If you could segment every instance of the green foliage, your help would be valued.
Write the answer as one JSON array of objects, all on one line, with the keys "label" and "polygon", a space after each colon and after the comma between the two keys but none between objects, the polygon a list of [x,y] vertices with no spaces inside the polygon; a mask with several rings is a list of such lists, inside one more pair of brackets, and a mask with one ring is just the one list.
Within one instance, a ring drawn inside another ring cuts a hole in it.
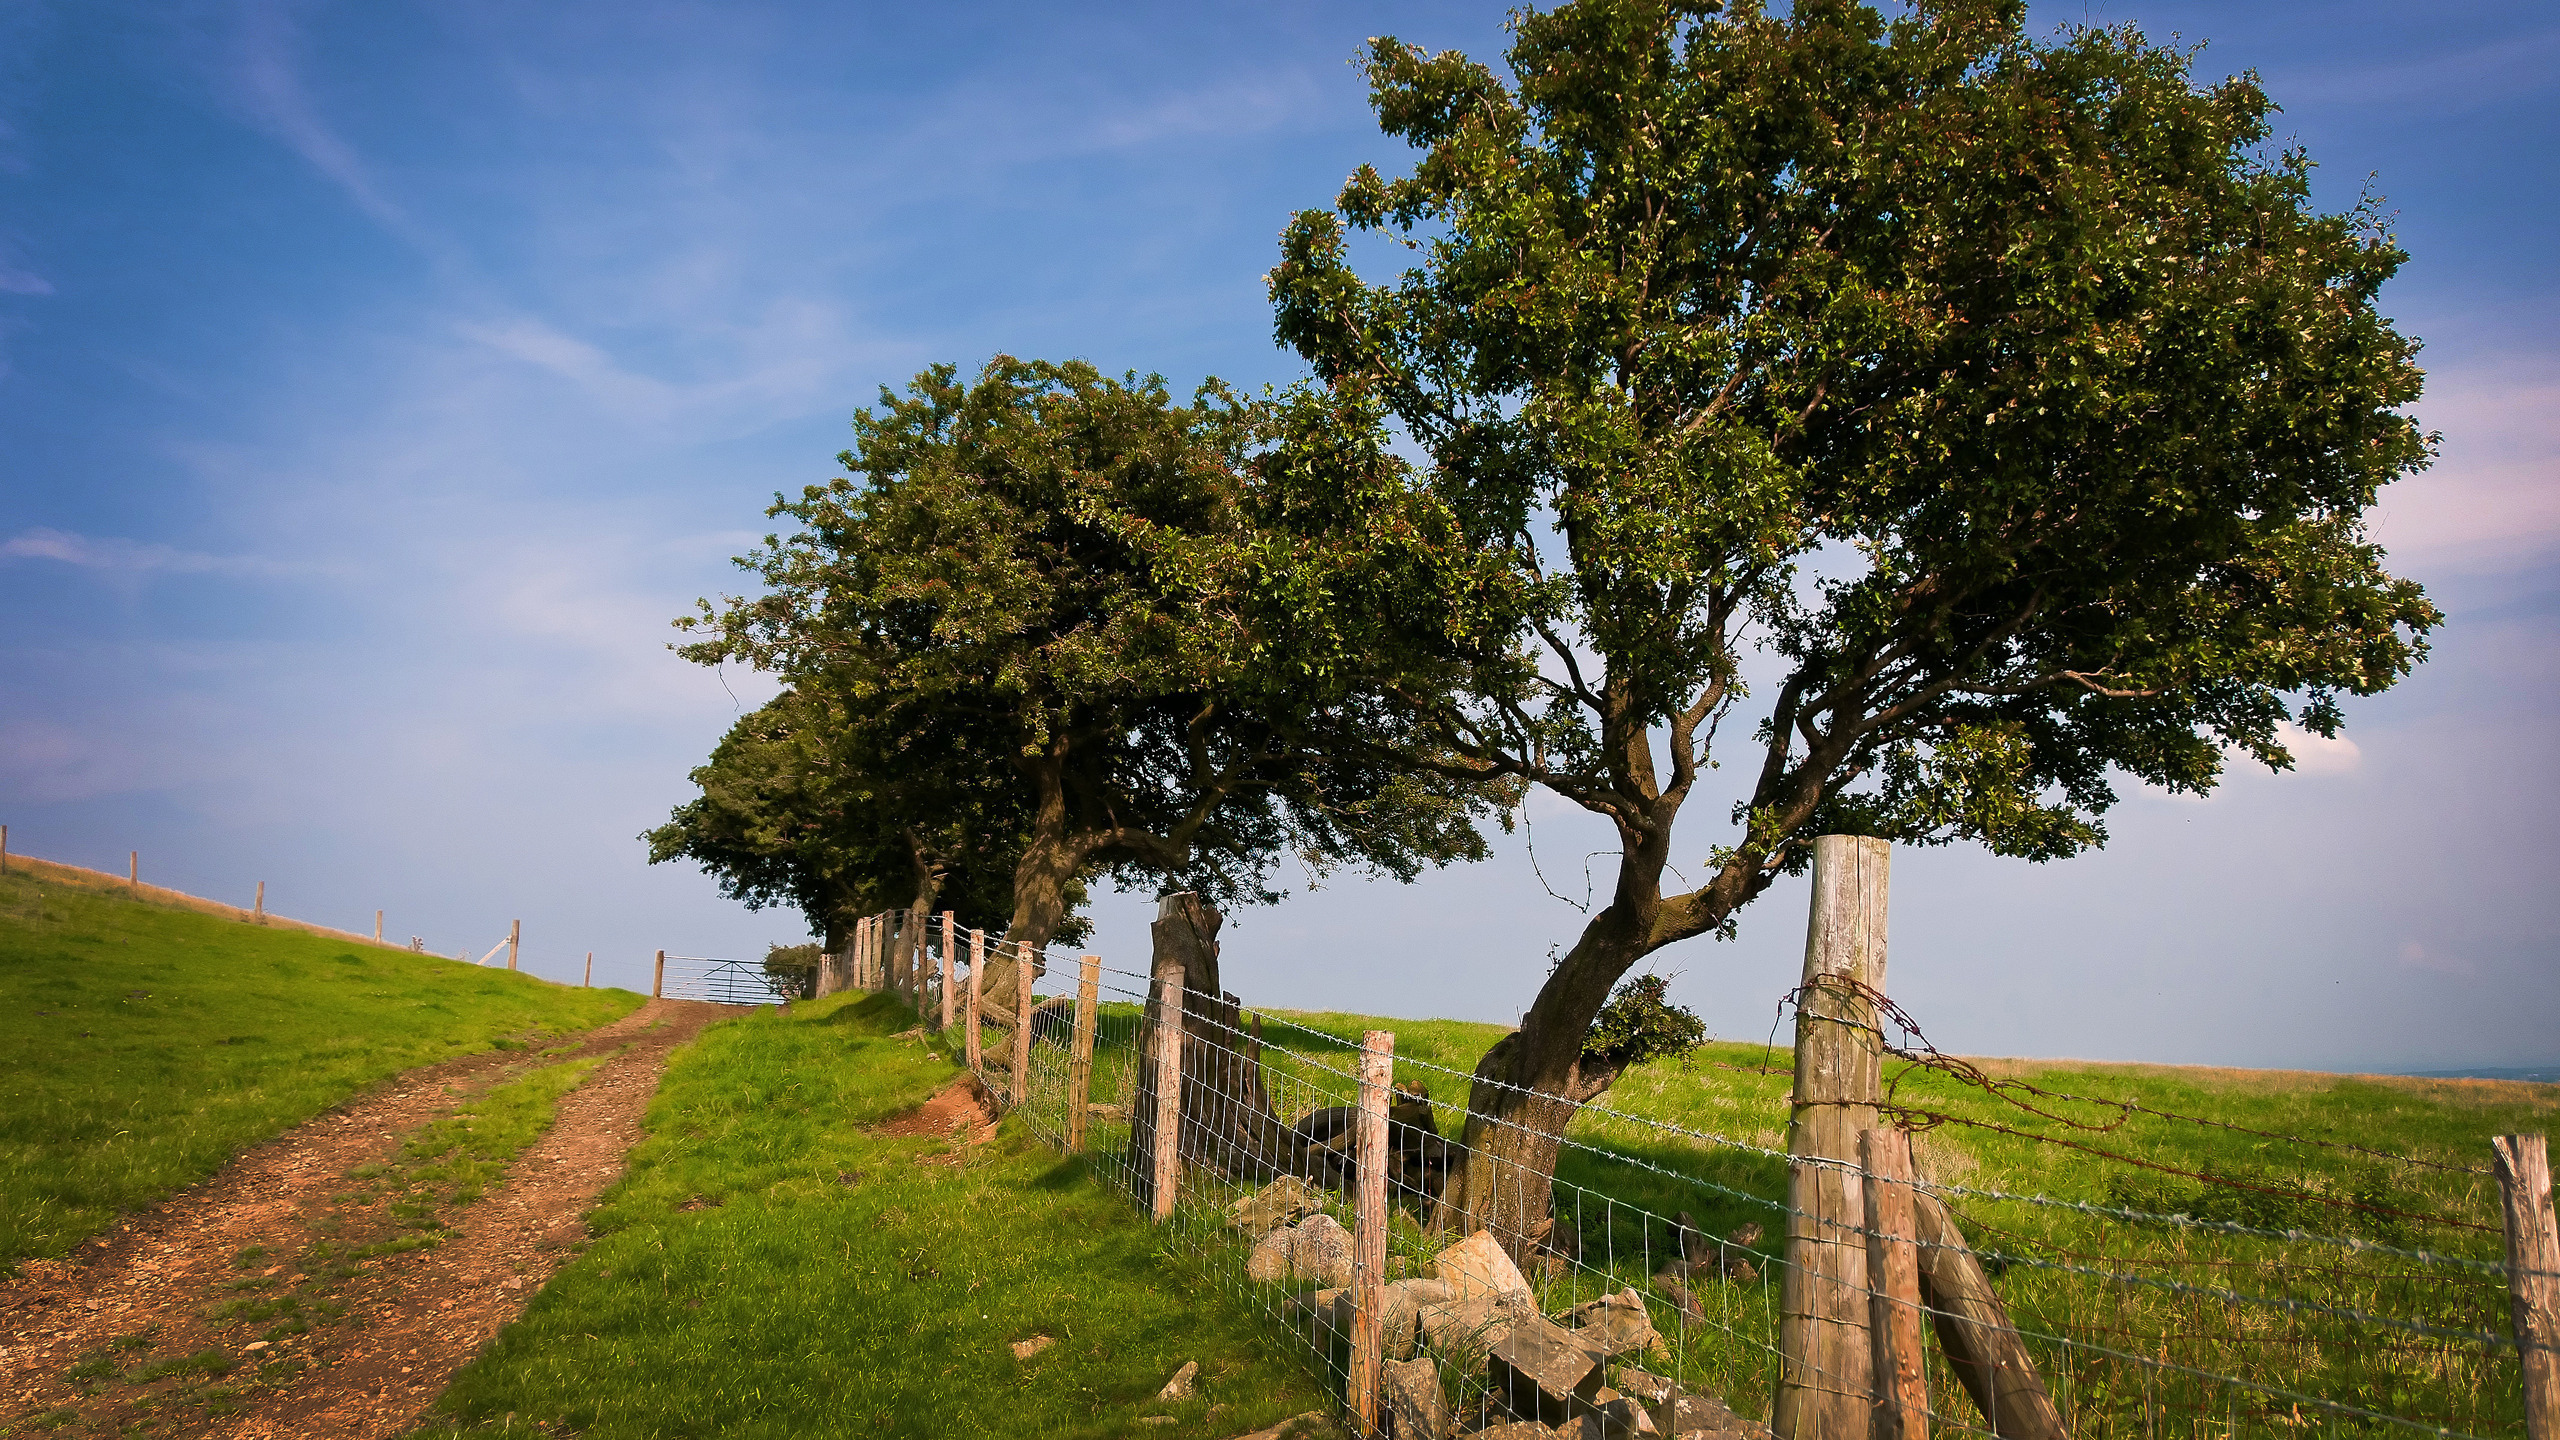
[{"label": "green foliage", "polygon": [[1707,1038],[1704,1023],[1694,1012],[1667,1000],[1668,977],[1647,973],[1627,979],[1594,1019],[1583,1044],[1584,1065],[1615,1071],[1656,1059],[1685,1057]]},{"label": "green foliage", "polygon": [[964,774],[1002,783],[1007,802],[983,807],[1026,831],[1013,877],[1013,934],[1046,940],[1068,907],[1070,884],[1105,869],[1134,884],[1161,878],[1228,900],[1276,898],[1264,882],[1283,854],[1315,867],[1345,861],[1408,877],[1421,865],[1481,853],[1468,800],[1363,759],[1333,763],[1321,737],[1370,718],[1310,705],[1273,673],[1287,634],[1253,629],[1168,564],[1183,540],[1234,531],[1241,471],[1269,436],[1269,411],[1211,381],[1180,406],[1159,377],[1110,379],[1090,366],[996,358],[971,382],[942,364],[855,417],[856,447],[839,457],[849,473],[772,507],[801,527],[742,560],[765,591],[680,623],[712,634],[683,652],[705,664],[740,659],[784,674],[801,694],[831,696],[832,724],[921,739],[919,752],[860,772]]},{"label": "green foliage", "polygon": [[765,973],[783,983],[784,993],[794,998],[807,998],[813,995],[824,948],[818,944],[786,945],[770,945],[762,967]]},{"label": "green foliage", "polygon": [[[599,1235],[453,1383],[425,1437],[479,1433],[510,1413],[601,1440],[698,1432],[713,1415],[723,1436],[794,1437],[820,1434],[1118,1436],[1140,1432],[1139,1415],[1172,1414],[1168,1435],[1217,1438],[1326,1406],[1320,1384],[1250,1316],[1238,1312],[1132,1208],[1008,1119],[998,1137],[957,1164],[917,1164],[948,1149],[942,1137],[884,1138],[867,1128],[918,1103],[960,1074],[947,1058],[894,1038],[915,1016],[885,997],[844,995],[720,1025],[673,1058],[648,1116],[650,1135],[593,1219]],[[1185,1402],[1156,1402],[1155,1393],[1185,1359],[1201,1362],[1201,1394]],[[1016,1361],[1008,1345],[1040,1333],[1058,1342],[1029,1361]]]},{"label": "green foliage", "polygon": [[209,1176],[243,1147],[278,1133],[390,1074],[498,1045],[583,1030],[623,1015],[642,1001],[627,991],[565,988],[532,977],[389,950],[368,953],[364,966],[339,965],[346,942],[36,882],[21,873],[0,877],[0,1267],[29,1256],[58,1257],[116,1217]]}]

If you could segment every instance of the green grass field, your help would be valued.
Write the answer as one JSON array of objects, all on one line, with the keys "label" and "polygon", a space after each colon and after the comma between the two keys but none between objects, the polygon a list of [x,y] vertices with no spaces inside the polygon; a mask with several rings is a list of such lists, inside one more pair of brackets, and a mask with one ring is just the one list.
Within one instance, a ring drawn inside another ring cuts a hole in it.
[{"label": "green grass field", "polygon": [[[868,1128],[921,1102],[961,1073],[942,1052],[895,1036],[913,1015],[886,998],[843,995],[721,1025],[673,1059],[649,1115],[650,1138],[591,1220],[600,1236],[456,1382],[440,1404],[458,1434],[545,1422],[597,1440],[713,1433],[737,1437],[832,1435],[1234,1436],[1327,1403],[1307,1368],[1127,1206],[1011,1118],[986,1146],[876,1135]],[[1172,1404],[1152,1398],[1185,1360],[1201,1364],[1198,1395]],[[1056,1343],[1023,1362],[1010,1345],[1043,1334]],[[1174,1424],[1139,1428],[1145,1415],[1173,1415]]]},{"label": "green grass field", "polygon": [[12,875],[0,876],[0,1273],[27,1257],[58,1257],[126,1212],[207,1177],[242,1149],[323,1111],[368,1085],[413,1067],[491,1048],[531,1046],[623,1016],[642,1002],[630,991],[569,989],[519,975],[175,909]]}]

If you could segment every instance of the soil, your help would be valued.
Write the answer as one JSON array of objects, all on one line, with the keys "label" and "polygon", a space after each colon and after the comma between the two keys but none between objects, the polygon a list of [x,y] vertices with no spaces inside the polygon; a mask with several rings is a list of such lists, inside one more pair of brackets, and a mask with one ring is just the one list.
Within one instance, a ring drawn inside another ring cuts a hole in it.
[{"label": "soil", "polygon": [[917,1163],[951,1165],[964,1163],[968,1149],[985,1145],[996,1136],[999,1116],[994,1100],[974,1076],[963,1075],[916,1109],[894,1116],[874,1127],[874,1133],[895,1137],[947,1137],[952,1143],[948,1152],[919,1155]]},{"label": "soil", "polygon": [[[0,1282],[0,1420],[63,1434],[149,1432],[152,1436],[386,1438],[415,1426],[452,1378],[589,1238],[582,1216],[618,1177],[671,1051],[744,1008],[660,999],[586,1036],[567,1055],[493,1052],[412,1071],[240,1156],[214,1178],[122,1223],[63,1262],[26,1261],[22,1279]],[[490,1087],[538,1066],[601,1055],[608,1058],[558,1102],[556,1120],[476,1202],[430,1216],[422,1249],[416,1214],[395,1215],[379,1184],[350,1173],[396,1161],[407,1136]]]}]

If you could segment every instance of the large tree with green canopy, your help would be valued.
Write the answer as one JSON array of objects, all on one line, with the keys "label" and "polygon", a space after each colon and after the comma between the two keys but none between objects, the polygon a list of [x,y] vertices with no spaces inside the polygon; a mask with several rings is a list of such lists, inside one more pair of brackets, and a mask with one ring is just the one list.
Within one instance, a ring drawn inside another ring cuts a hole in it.
[{"label": "large tree with green canopy", "polygon": [[[1538,784],[1608,820],[1621,848],[1607,901],[1476,1073],[1466,1169],[1450,1179],[1440,1219],[1522,1240],[1544,1221],[1557,1134],[1618,1068],[1588,1047],[1591,1025],[1619,978],[1662,946],[1721,931],[1825,830],[2049,859],[2101,844],[2119,776],[2182,793],[2210,790],[2231,751],[2284,768],[2283,725],[2333,735],[2342,696],[2378,693],[2410,671],[2439,615],[2416,585],[2388,574],[2364,527],[2378,487],[2425,464],[2431,443],[2404,413],[2421,388],[2414,345],[2376,313],[2375,292],[2404,259],[2370,205],[2331,215],[2310,203],[2308,160],[2269,147],[2271,103],[2252,77],[2195,85],[2189,55],[2118,27],[2029,39],[2020,3],[1923,3],[1893,17],[1845,0],[1762,6],[1589,0],[1515,18],[1507,79],[1467,57],[1372,41],[1367,69],[1383,129],[1421,152],[1403,179],[1359,169],[1332,207],[1295,216],[1270,279],[1280,337],[1314,367],[1282,454],[1257,472],[1254,566],[1196,572],[1330,650],[1308,674],[1377,700],[1419,744],[1402,761],[1444,779]],[[1745,791],[1720,834],[1674,837],[1684,803],[1716,764],[1740,769]],[[1372,283],[1348,247],[1357,230],[1410,246],[1410,269]]]},{"label": "large tree with green canopy", "polygon": [[[1243,473],[1272,439],[1269,407],[1208,383],[1188,405],[1175,403],[1160,377],[1111,379],[1090,365],[996,358],[972,381],[941,364],[857,415],[843,475],[773,506],[800,526],[741,560],[764,588],[696,617],[708,636],[682,650],[705,664],[734,659],[829,688],[850,712],[909,715],[949,732],[1013,798],[1023,818],[1006,938],[1041,946],[1058,937],[1080,883],[1093,874],[1196,888],[1222,901],[1276,898],[1265,881],[1284,856],[1315,870],[1343,862],[1408,878],[1424,865],[1481,855],[1477,789],[1412,772],[1341,742],[1347,731],[1380,732],[1393,720],[1352,700],[1327,706],[1280,680],[1289,637],[1261,631],[1234,607],[1211,605],[1152,559],[1164,537],[1232,536]],[[1014,966],[991,964],[983,993],[996,1006],[1013,1005]]]}]

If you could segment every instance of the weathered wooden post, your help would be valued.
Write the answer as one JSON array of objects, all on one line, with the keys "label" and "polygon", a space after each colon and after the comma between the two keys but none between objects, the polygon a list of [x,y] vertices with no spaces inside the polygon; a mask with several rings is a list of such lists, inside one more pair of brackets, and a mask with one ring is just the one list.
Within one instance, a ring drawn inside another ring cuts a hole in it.
[{"label": "weathered wooden post", "polygon": [[1160,974],[1158,1022],[1151,1033],[1156,1084],[1152,1139],[1152,1217],[1161,1223],[1173,1214],[1179,1182],[1179,1112],[1184,1041],[1184,970],[1179,964],[1166,967]]},{"label": "weathered wooden post", "polygon": [[1858,1136],[1875,1127],[1882,1040],[1871,995],[1884,991],[1889,843],[1873,837],[1824,835],[1814,841],[1813,890],[1802,985],[1797,995],[1786,1258],[1780,1313],[1780,1375],[1773,1424],[1778,1440],[1866,1440],[1874,1386],[1865,1229],[1866,1211]]},{"label": "weathered wooden post", "polygon": [[1392,1083],[1393,1032],[1368,1030],[1363,1036],[1358,1075],[1358,1111],[1355,1134],[1356,1175],[1352,1289],[1353,1311],[1349,1381],[1349,1398],[1357,1435],[1377,1434],[1383,1334],[1382,1313],[1387,1226],[1388,1106]]},{"label": "weathered wooden post", "polygon": [[508,942],[508,969],[512,972],[518,970],[521,924],[520,920],[512,920]]},{"label": "weathered wooden post", "polygon": [[1986,1427],[2001,1440],[2068,1440],[2058,1411],[1991,1280],[1941,1203],[1927,1192],[1915,1189],[1912,1194],[1921,1291],[1947,1365],[1985,1418]]},{"label": "weathered wooden post", "polygon": [[582,988],[592,988],[592,975],[593,951],[586,952],[584,975],[582,982]]},{"label": "weathered wooden post", "polygon": [[381,908],[377,912],[374,933],[374,939],[377,944],[383,943],[384,920],[384,912]]},{"label": "weathered wooden post", "polygon": [[1083,1151],[1089,1117],[1093,1054],[1097,1030],[1099,956],[1087,954],[1080,957],[1073,1040],[1067,1090],[1066,1147],[1071,1153]]},{"label": "weathered wooden post", "polygon": [[939,968],[939,1028],[947,1030],[952,1023],[954,1006],[953,990],[957,935],[955,912],[947,910],[942,913],[942,944]]},{"label": "weathered wooden post", "polygon": [[2501,1186],[2514,1333],[2519,1350],[2528,1440],[2560,1440],[2560,1231],[2555,1230],[2554,1192],[2545,1135],[2513,1134],[2493,1138],[2494,1167]]},{"label": "weathered wooden post", "polygon": [[138,897],[139,890],[138,869],[138,849],[129,853],[129,891]]},{"label": "weathered wooden post", "polygon": [[8,827],[4,824],[0,824],[0,874],[6,874],[8,870],[7,858],[8,854],[7,844],[8,840],[7,831]]},{"label": "weathered wooden post", "polygon": [[663,993],[663,977],[666,953],[662,948],[655,952],[655,962],[653,974],[652,999],[661,998]]},{"label": "weathered wooden post", "polygon": [[265,882],[261,880],[256,883],[253,907],[253,920],[259,923],[264,923],[264,898]]},{"label": "weathered wooden post", "polygon": [[1912,1186],[1915,1177],[1909,1135],[1899,1129],[1883,1128],[1862,1131],[1869,1278],[1871,1282],[1870,1326],[1873,1338],[1874,1440],[1928,1440],[1928,1404],[1923,1357],[1924,1312],[1921,1299]]},{"label": "weathered wooden post", "polygon": [[856,985],[867,992],[875,988],[871,970],[873,917],[865,917],[858,921],[856,926],[855,965]]},{"label": "weathered wooden post", "polygon": [[1029,941],[1024,941],[1017,948],[1017,979],[1015,997],[1015,1024],[1010,1047],[1012,1074],[1010,1086],[1012,1106],[1019,1107],[1026,1102],[1028,1095],[1034,1001],[1032,990],[1034,953]]},{"label": "weathered wooden post", "polygon": [[965,1063],[973,1075],[982,1074],[981,989],[984,955],[984,933],[982,929],[971,931],[971,968],[966,984],[965,1039]]}]

